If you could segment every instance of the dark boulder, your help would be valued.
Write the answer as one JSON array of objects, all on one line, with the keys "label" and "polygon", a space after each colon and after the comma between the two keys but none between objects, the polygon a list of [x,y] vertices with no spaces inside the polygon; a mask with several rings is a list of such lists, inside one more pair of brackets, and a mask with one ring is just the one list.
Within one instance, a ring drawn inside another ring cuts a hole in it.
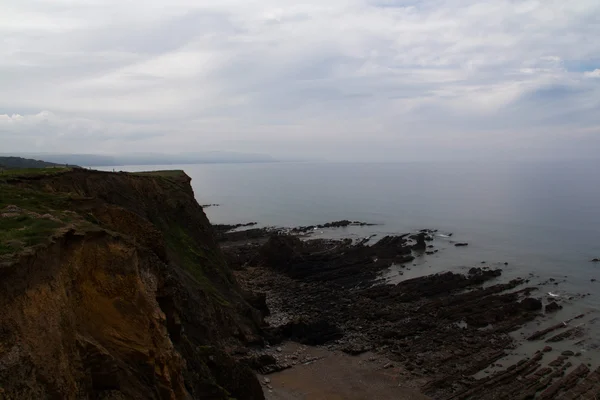
[{"label": "dark boulder", "polygon": [[553,301],[551,302],[545,306],[545,311],[548,313],[555,312],[563,308],[562,307],[562,306]]},{"label": "dark boulder", "polygon": [[417,243],[413,245],[411,249],[419,251],[424,251],[427,247],[427,242],[426,244],[427,239],[427,235],[425,233],[421,232],[422,233],[417,234],[415,239]]},{"label": "dark boulder", "polygon": [[463,247],[468,246],[468,243],[464,242],[460,243],[456,243],[455,246],[458,247]]},{"label": "dark boulder", "polygon": [[301,250],[303,246],[302,241],[296,237],[288,235],[272,235],[260,250],[259,255],[260,259],[265,266],[276,268],[284,268],[290,264],[290,263]]},{"label": "dark boulder", "polygon": [[370,344],[362,342],[352,341],[348,343],[342,348],[343,352],[353,356],[359,355],[372,350],[374,348]]},{"label": "dark boulder", "polygon": [[336,340],[341,339],[343,336],[341,329],[325,320],[309,321],[301,319],[296,320],[277,328],[272,332],[274,341],[281,341],[288,339],[304,344],[311,345],[321,345]]},{"label": "dark boulder", "polygon": [[534,311],[541,310],[542,308],[542,302],[538,299],[529,297],[524,299],[519,303],[522,308],[528,311]]},{"label": "dark boulder", "polygon": [[262,316],[265,317],[270,315],[270,311],[267,305],[266,300],[266,294],[261,292],[249,292],[244,294],[244,298],[250,305],[256,309],[261,312]]}]

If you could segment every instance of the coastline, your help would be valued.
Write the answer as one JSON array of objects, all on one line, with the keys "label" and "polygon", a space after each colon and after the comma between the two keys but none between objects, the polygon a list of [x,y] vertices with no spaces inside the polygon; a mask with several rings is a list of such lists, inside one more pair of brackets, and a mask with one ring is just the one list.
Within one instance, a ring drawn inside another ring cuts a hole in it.
[{"label": "coastline", "polygon": [[[383,278],[392,265],[413,268],[411,257],[427,257],[436,254],[436,232],[430,230],[356,243],[347,239],[310,239],[310,226],[290,229],[260,228],[218,232],[221,245],[238,279],[246,289],[264,293],[266,304],[271,314],[267,319],[271,344],[298,342],[326,351],[333,366],[342,354],[360,358],[364,353],[387,358],[404,374],[396,376],[396,388],[404,382],[421,382],[415,389],[431,398],[526,398],[537,395],[541,398],[569,398],[571,392],[579,395],[595,388],[600,373],[595,364],[596,356],[578,352],[575,344],[584,340],[584,330],[580,325],[588,316],[573,315],[571,320],[544,334],[539,334],[528,341],[518,338],[538,324],[540,332],[549,327],[544,317],[552,314],[554,299],[544,295],[529,279],[503,279],[501,270],[487,265],[473,266],[465,273],[428,274],[426,269],[417,277],[390,284]],[[297,374],[278,361],[270,372],[288,381]],[[379,368],[374,365],[365,369],[359,363],[352,373],[368,375]],[[266,390],[267,399],[303,398],[272,395]],[[303,389],[311,393],[315,390],[308,378]]]}]

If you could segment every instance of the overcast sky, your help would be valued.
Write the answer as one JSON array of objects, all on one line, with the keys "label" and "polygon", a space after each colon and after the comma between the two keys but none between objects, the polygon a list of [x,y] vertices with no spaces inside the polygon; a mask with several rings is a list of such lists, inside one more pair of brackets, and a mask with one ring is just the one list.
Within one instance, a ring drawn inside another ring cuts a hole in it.
[{"label": "overcast sky", "polygon": [[301,157],[334,160],[387,160],[478,157],[591,157],[600,150],[600,0],[487,1],[449,0],[400,1],[392,0],[309,0],[305,1],[267,0],[2,0],[0,23],[0,152],[26,151],[108,153],[117,152],[181,152],[219,150],[268,153],[276,157]]}]

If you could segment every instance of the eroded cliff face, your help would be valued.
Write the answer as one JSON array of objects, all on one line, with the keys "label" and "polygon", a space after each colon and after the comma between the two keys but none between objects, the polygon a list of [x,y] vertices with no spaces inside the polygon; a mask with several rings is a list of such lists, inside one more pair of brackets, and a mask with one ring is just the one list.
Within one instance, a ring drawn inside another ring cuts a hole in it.
[{"label": "eroded cliff face", "polygon": [[[14,230],[16,238],[0,254],[0,398],[13,399],[230,399],[263,399],[262,390],[252,371],[232,359],[225,350],[244,344],[260,342],[261,314],[249,305],[226,264],[213,236],[212,229],[202,209],[196,202],[187,176],[181,172],[149,174],[130,174],[76,170],[53,175],[20,177],[0,182],[0,223]],[[48,239],[35,242],[21,232],[38,227],[52,226]],[[19,221],[29,221],[27,226],[19,227]],[[37,223],[51,219],[52,225]]]}]

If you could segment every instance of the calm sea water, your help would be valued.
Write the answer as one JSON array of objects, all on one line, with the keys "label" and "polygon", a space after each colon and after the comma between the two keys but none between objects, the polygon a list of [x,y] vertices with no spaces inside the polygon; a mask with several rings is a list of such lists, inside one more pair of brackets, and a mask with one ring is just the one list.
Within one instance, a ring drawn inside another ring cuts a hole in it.
[{"label": "calm sea water", "polygon": [[[436,229],[444,233],[454,233],[451,239],[438,237],[434,243],[440,252],[433,256],[423,256],[407,269],[393,269],[387,277],[394,280],[445,270],[462,270],[485,261],[487,265],[503,268],[505,277],[531,277],[532,283],[538,284],[552,278],[556,280],[540,287],[544,293],[550,292],[565,297],[590,293],[582,299],[573,299],[579,309],[600,309],[600,265],[589,261],[600,256],[600,161],[583,162],[480,163],[399,163],[395,164],[321,163],[226,164],[116,167],[116,170],[132,171],[182,168],[191,178],[197,201],[202,204],[219,203],[219,207],[206,208],[206,212],[213,223],[235,223],[255,221],[263,225],[286,226],[310,225],[343,219],[348,219],[380,224],[374,227],[352,228],[327,232],[315,232],[317,236],[346,236],[361,237],[409,232],[424,228]],[[468,248],[455,248],[453,241],[469,242]]]}]

